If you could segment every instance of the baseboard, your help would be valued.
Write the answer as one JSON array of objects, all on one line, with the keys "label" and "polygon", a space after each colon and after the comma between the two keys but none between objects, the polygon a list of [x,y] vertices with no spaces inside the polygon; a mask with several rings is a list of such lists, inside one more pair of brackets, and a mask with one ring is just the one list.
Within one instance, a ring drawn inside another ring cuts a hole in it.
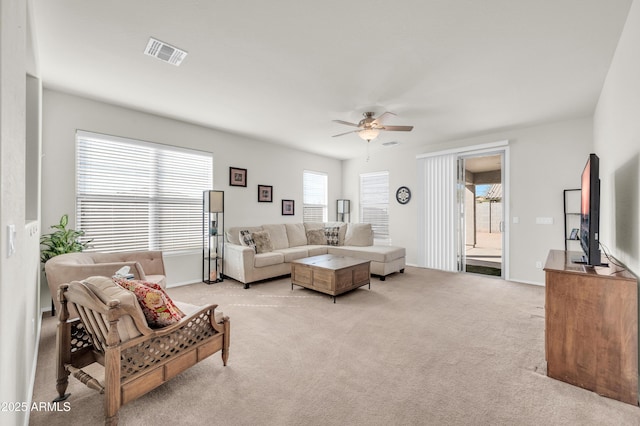
[{"label": "baseboard", "polygon": [[[29,383],[29,389],[27,401],[28,407],[32,406],[35,383],[37,364],[39,352],[40,341],[42,325],[42,315],[38,324],[34,349],[34,356],[32,362],[31,376]],[[26,413],[24,426],[28,426],[29,424],[30,414],[31,410],[26,410]]]},{"label": "baseboard", "polygon": [[509,281],[519,283],[531,285],[541,286],[544,287],[545,285],[544,283],[536,282],[521,280],[510,279]]},{"label": "baseboard", "polygon": [[181,282],[177,283],[167,284],[167,288],[172,288],[177,287],[194,284],[201,283],[203,282],[201,280],[197,280],[195,281],[189,281]]}]

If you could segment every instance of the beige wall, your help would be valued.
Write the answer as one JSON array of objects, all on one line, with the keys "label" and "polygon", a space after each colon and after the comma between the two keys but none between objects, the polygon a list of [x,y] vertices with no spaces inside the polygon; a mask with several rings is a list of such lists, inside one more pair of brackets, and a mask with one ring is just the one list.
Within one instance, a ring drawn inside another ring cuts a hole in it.
[{"label": "beige wall", "polygon": [[[588,154],[592,148],[592,122],[590,118],[581,118],[532,127],[509,130],[466,139],[424,146],[417,149],[411,149],[402,147],[373,149],[368,162],[365,156],[344,162],[344,197],[352,200],[352,221],[358,221],[358,174],[387,169],[390,175],[390,230],[393,244],[405,246],[407,250],[407,263],[417,264],[417,203],[413,202],[403,206],[395,201],[395,190],[404,184],[417,191],[416,156],[424,153],[509,140],[510,160],[510,192],[509,196],[510,222],[509,258],[510,279],[524,282],[544,284],[544,272],[536,266],[536,262],[544,263],[549,249],[563,249],[563,189],[579,187],[580,175]],[[535,217],[553,217],[554,225],[536,225]],[[513,217],[518,217],[519,223],[513,223]]]},{"label": "beige wall", "polygon": [[[45,90],[43,97],[42,220],[44,232],[65,213],[70,214],[71,226],[75,226],[75,133],[77,129],[212,152],[214,159],[214,189],[225,190],[225,227],[302,221],[302,175],[304,169],[325,172],[329,175],[329,218],[335,218],[335,200],[341,196],[342,174],[341,161],[285,148],[281,146],[116,106],[52,90]],[[190,255],[165,256],[169,286],[199,281],[201,277],[201,251]],[[229,186],[229,166],[247,168],[247,188]],[[257,188],[258,184],[273,185],[273,203],[257,203]],[[295,199],[295,216],[281,216],[281,199]],[[49,298],[48,289],[43,285],[43,306]]]},{"label": "beige wall", "polygon": [[627,265],[637,276],[640,272],[640,113],[640,2],[634,1],[630,11],[599,100],[594,117],[594,136],[595,152],[600,158],[601,202],[600,239],[618,259]]},{"label": "beige wall", "polygon": [[[38,99],[38,84],[32,81],[29,102],[27,98],[27,6],[27,1],[0,0],[0,116],[0,334],[2,341],[0,348],[0,402],[29,404],[31,400],[31,385],[35,371],[35,358],[39,328],[38,283],[39,268],[38,253],[37,183],[32,181],[29,189],[26,184],[27,164],[27,126],[34,126],[33,121],[27,121],[28,102],[37,112],[37,107],[30,104]],[[26,424],[29,411],[17,410],[6,410],[0,411],[0,424]],[[8,250],[8,227],[15,226],[15,253],[10,254]],[[38,149],[37,137],[30,148]],[[30,135],[34,129],[29,127]],[[31,156],[38,154],[31,152]]]}]

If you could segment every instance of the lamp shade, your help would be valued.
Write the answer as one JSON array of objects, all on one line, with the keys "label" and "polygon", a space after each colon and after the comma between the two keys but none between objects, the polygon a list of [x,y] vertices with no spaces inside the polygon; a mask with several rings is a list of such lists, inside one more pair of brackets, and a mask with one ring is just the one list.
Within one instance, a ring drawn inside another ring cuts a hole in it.
[{"label": "lamp shade", "polygon": [[213,213],[217,213],[224,212],[224,191],[209,191],[209,212]]}]

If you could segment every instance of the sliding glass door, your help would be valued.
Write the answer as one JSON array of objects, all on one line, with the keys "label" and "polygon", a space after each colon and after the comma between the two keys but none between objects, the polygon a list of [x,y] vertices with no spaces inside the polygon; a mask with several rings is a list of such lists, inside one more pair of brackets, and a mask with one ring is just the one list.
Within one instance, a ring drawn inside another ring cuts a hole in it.
[{"label": "sliding glass door", "polygon": [[[498,233],[499,245],[500,254],[499,259],[495,259],[500,265],[500,276],[508,278],[507,246],[508,238],[508,204],[506,200],[508,195],[508,141],[427,154],[417,156],[418,199],[418,266],[454,272],[466,271],[468,262],[467,247],[476,244],[476,184],[493,179],[499,186],[500,207],[499,216],[496,227],[490,222],[490,233],[495,229]],[[479,156],[498,163],[494,169],[476,170]]]}]

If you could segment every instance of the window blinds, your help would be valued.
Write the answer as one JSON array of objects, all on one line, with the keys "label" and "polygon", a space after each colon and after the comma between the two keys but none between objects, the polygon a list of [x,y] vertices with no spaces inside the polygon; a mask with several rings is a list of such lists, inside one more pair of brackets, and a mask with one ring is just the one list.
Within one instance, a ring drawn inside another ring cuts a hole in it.
[{"label": "window blinds", "polygon": [[85,240],[92,240],[90,250],[110,252],[137,250],[161,250],[165,252],[175,252],[201,249],[202,217],[202,196],[204,190],[212,189],[213,157],[208,153],[93,133],[78,131],[76,135],[76,213],[78,229],[85,231]]},{"label": "window blinds", "polygon": [[377,244],[390,244],[389,225],[389,216],[388,212],[389,206],[389,174],[387,171],[370,173],[360,175],[360,223],[370,223],[374,232],[374,239]]},{"label": "window blinds", "polygon": [[328,217],[327,210],[327,205],[328,179],[327,174],[318,172],[304,171],[303,174],[303,222],[326,222]]}]

